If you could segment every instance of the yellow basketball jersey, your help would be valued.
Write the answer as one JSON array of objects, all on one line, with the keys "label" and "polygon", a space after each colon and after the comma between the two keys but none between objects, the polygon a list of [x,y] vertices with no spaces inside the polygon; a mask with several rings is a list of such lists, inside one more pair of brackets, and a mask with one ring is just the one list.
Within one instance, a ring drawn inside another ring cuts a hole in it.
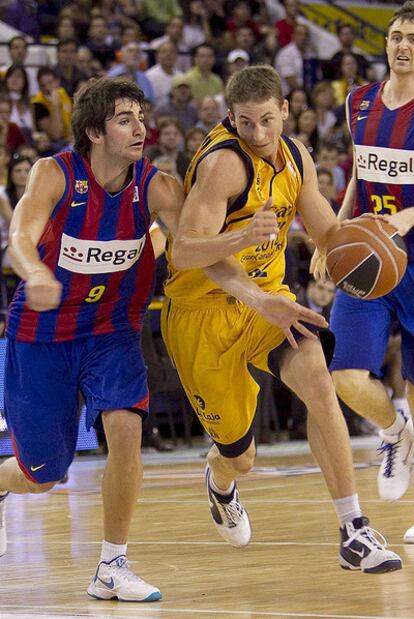
[{"label": "yellow basketball jersey", "polygon": [[[296,211],[296,202],[302,183],[302,160],[298,148],[290,138],[284,136],[280,138],[278,146],[280,158],[284,163],[282,169],[277,171],[271,163],[257,156],[239,136],[227,119],[210,132],[194,156],[186,174],[184,186],[187,195],[195,181],[198,163],[216,149],[227,148],[237,151],[245,163],[248,176],[248,183],[243,193],[232,203],[228,205],[223,232],[232,231],[247,225],[254,213],[262,207],[269,197],[273,198],[273,209],[277,216],[279,231],[277,239],[273,241],[269,240],[259,245],[247,248],[235,255],[245,270],[263,290],[276,291],[281,288],[285,272],[285,259],[284,254],[287,242],[287,233]],[[169,266],[169,276],[165,286],[165,294],[172,299],[188,305],[199,300],[216,300],[229,296],[206,276],[201,269],[178,271],[173,267],[171,259],[171,246],[167,251]]]}]

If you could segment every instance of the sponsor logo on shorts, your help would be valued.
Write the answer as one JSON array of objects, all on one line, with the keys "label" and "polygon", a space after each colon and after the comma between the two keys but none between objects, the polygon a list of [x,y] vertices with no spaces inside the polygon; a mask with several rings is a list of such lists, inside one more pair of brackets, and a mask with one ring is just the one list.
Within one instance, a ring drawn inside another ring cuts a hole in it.
[{"label": "sponsor logo on shorts", "polygon": [[67,270],[78,273],[91,274],[114,272],[126,270],[133,266],[138,260],[144,247],[146,238],[144,234],[140,239],[102,241],[78,239],[65,234],[62,237],[58,265]]},{"label": "sponsor logo on shorts", "polygon": [[412,184],[414,171],[414,158],[413,151],[408,150],[359,145],[355,145],[356,156],[357,178],[363,180],[373,182],[400,184]]},{"label": "sponsor logo on shorts", "polygon": [[194,394],[194,396],[193,396],[199,407],[203,410],[205,410],[205,402],[203,398],[200,395]]},{"label": "sponsor logo on shorts", "polygon": [[[192,394],[196,404],[195,411],[201,422],[207,422],[214,425],[221,421],[221,417],[218,413],[210,412],[206,412],[206,402],[201,396],[197,394]],[[210,427],[208,431],[210,434]]]},{"label": "sponsor logo on shorts", "polygon": [[33,466],[33,464],[30,468],[32,472],[34,472],[40,469],[41,469],[46,466],[45,462],[44,464],[42,464],[38,466]]},{"label": "sponsor logo on shorts", "polygon": [[208,427],[207,430],[208,434],[210,435],[212,439],[217,440],[221,439],[220,438],[220,435],[213,429],[215,428]]},{"label": "sponsor logo on shorts", "polygon": [[201,421],[208,422],[212,424],[217,424],[220,420],[221,422],[221,417],[219,414],[212,412],[214,413],[206,413],[206,412],[202,410],[200,411],[197,407],[196,409],[196,413],[200,420]]}]

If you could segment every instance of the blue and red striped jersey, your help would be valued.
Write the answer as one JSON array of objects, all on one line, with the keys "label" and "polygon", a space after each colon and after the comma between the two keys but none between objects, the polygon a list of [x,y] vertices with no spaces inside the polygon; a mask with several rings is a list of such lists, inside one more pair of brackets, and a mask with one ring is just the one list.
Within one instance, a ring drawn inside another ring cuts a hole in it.
[{"label": "blue and red striped jersey", "polygon": [[[348,99],[348,113],[350,129],[355,148],[354,157],[357,179],[357,193],[353,216],[358,216],[366,212],[372,212],[376,214],[394,214],[402,209],[414,206],[414,99],[400,107],[392,110],[385,106],[382,100],[382,94],[385,82],[379,82],[360,87],[353,91]],[[409,260],[414,261],[414,232],[410,231],[405,237]]]},{"label": "blue and red striped jersey", "polygon": [[53,210],[37,247],[42,262],[50,268],[62,285],[62,299],[58,309],[44,312],[36,312],[29,309],[25,301],[25,282],[20,283],[10,306],[6,335],[25,342],[65,341],[87,336],[127,330],[140,331],[144,313],[151,297],[154,277],[154,253],[149,233],[150,215],[147,204],[148,183],[157,170],[145,158],[133,164],[130,184],[116,194],[109,193],[98,184],[86,159],[74,152],[64,152],[53,157],[64,172],[66,183],[65,192]]}]

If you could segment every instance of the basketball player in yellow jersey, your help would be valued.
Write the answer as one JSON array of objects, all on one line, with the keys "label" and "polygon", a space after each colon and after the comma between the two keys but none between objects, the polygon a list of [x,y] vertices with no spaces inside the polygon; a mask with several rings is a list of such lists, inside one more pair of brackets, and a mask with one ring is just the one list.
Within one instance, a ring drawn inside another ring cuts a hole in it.
[{"label": "basketball player in yellow jersey", "polygon": [[246,68],[232,76],[227,86],[228,118],[208,135],[193,160],[185,180],[186,198],[170,259],[171,274],[165,289],[167,298],[162,317],[163,336],[186,392],[202,424],[215,443],[207,456],[206,479],[211,516],[220,534],[233,546],[245,546],[251,539],[251,530],[247,513],[239,499],[235,478],[251,469],[256,454],[252,428],[258,389],[248,370],[248,363],[275,374],[303,400],[308,410],[308,435],[312,450],[321,467],[340,522],[340,563],[342,567],[370,572],[384,572],[402,568],[401,558],[375,540],[367,519],[362,516],[355,488],[349,438],[317,334],[311,332],[301,321],[320,328],[326,325],[323,318],[297,304],[287,286],[283,285],[287,230],[297,209],[301,215],[308,231],[318,248],[325,248],[328,233],[338,225],[333,211],[319,192],[314,165],[304,146],[281,135],[283,123],[288,114],[288,105],[282,96],[279,76],[269,65]]}]

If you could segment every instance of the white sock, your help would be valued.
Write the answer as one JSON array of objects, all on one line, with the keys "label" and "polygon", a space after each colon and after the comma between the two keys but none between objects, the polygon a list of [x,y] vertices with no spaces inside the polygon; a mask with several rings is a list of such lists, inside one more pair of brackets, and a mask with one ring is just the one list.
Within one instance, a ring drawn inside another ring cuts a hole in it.
[{"label": "white sock", "polygon": [[352,521],[355,518],[361,517],[362,513],[360,508],[358,494],[354,494],[347,497],[340,498],[333,501],[337,516],[341,526],[343,526],[348,522]]},{"label": "white sock", "polygon": [[398,410],[402,411],[407,418],[411,418],[411,413],[409,405],[407,398],[393,398],[392,401],[394,407],[398,412]]},{"label": "white sock", "polygon": [[217,486],[214,482],[214,480],[211,472],[209,481],[211,489],[216,493],[223,496],[227,496],[231,495],[233,491],[235,486],[235,483],[236,482],[232,481],[229,487],[225,490],[223,490],[217,487]]},{"label": "white sock", "polygon": [[396,410],[396,418],[394,422],[389,426],[382,431],[386,435],[397,435],[404,429],[406,422],[404,416]]},{"label": "white sock", "polygon": [[127,550],[127,544],[119,545],[110,543],[104,540],[102,546],[100,560],[101,561],[109,562],[118,557],[122,555],[126,556]]}]

